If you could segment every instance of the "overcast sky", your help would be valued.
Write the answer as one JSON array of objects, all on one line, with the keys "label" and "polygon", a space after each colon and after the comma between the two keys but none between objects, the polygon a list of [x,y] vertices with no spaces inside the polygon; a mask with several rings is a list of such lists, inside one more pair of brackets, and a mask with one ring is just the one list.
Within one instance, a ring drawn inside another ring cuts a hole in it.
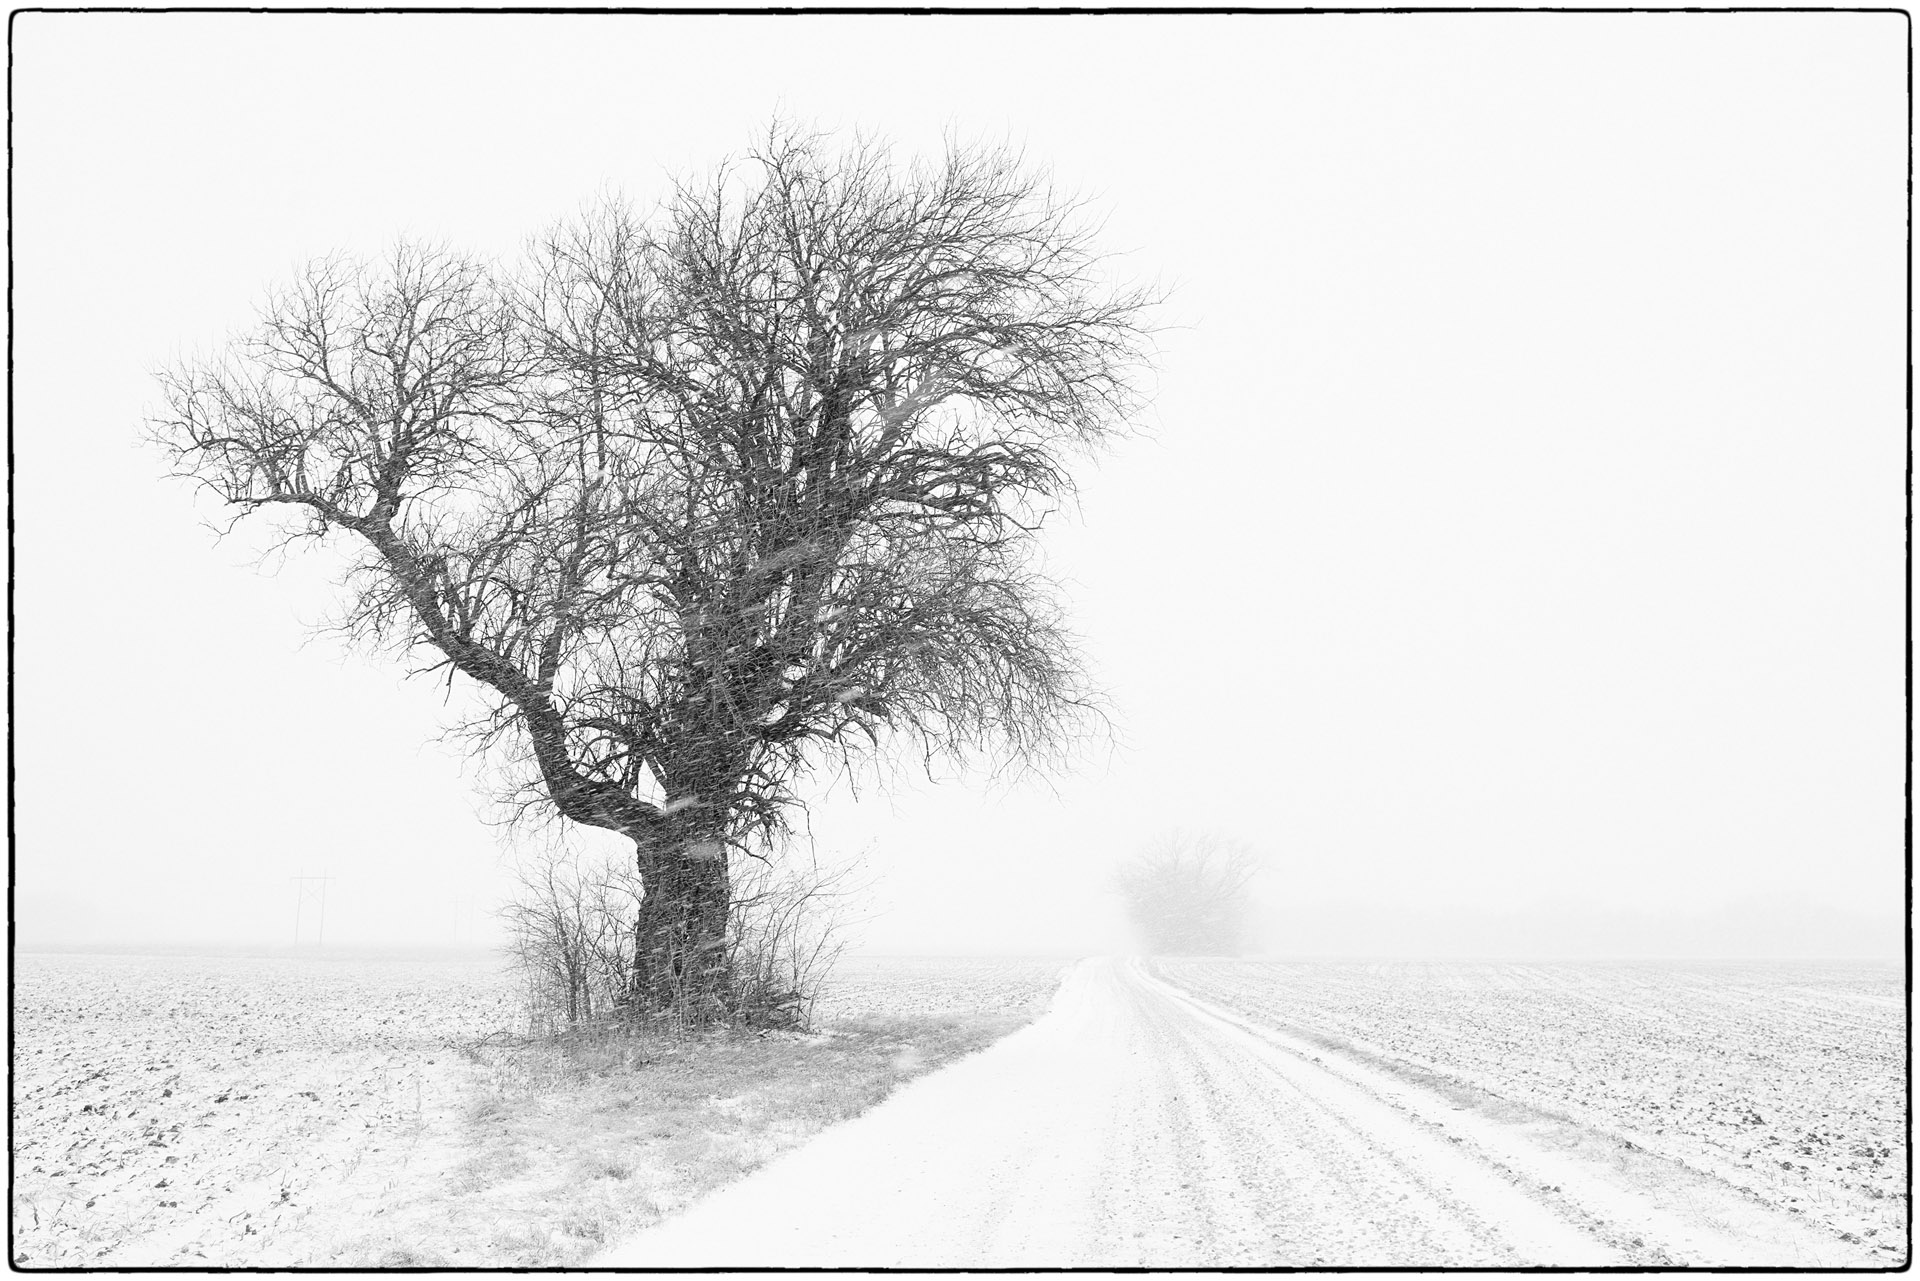
[{"label": "overcast sky", "polygon": [[1271,948],[1301,954],[1899,954],[1903,917],[1906,18],[1891,13],[1063,18],[23,15],[13,18],[16,905],[21,941],[291,941],[295,874],[329,874],[328,940],[439,943],[485,937],[517,851],[487,826],[471,770],[435,742],[443,692],[309,633],[332,599],[324,556],[258,573],[254,536],[214,542],[199,502],[138,442],[160,367],[242,328],[265,288],[327,251],[378,253],[402,233],[502,256],[610,186],[648,204],[671,172],[695,172],[743,146],[776,115],[933,151],[943,132],[1012,143],[1098,205],[1123,272],[1170,286],[1154,408],[1139,437],[1085,471],[1082,511],[1048,539],[1089,658],[1117,708],[1120,743],[1073,773],[1010,787],[962,777],[818,799],[811,826],[823,856],[867,855],[873,950],[1093,949],[1124,941],[1104,880],[1114,860],[1176,825],[1244,838],[1264,853]]}]

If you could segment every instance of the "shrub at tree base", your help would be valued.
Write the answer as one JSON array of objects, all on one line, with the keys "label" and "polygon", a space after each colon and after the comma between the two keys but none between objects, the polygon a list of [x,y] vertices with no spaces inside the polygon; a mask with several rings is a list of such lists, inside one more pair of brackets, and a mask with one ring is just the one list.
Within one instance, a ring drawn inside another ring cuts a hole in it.
[{"label": "shrub at tree base", "polygon": [[585,863],[573,852],[548,851],[523,868],[515,900],[503,910],[515,962],[527,982],[532,1030],[549,1034],[657,1023],[682,1031],[691,1023],[722,1021],[749,1028],[803,1028],[809,1025],[821,986],[845,946],[843,926],[856,897],[852,869],[754,860],[728,878],[734,896],[729,906],[724,981],[703,995],[716,1004],[700,1019],[689,994],[680,994],[663,1006],[636,999],[634,985],[640,942],[635,931],[646,892],[642,876],[625,862]]}]

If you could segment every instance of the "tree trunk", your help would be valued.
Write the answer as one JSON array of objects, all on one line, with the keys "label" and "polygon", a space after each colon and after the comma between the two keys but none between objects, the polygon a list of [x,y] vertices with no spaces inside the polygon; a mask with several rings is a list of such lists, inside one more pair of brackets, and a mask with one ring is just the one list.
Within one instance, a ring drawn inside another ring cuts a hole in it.
[{"label": "tree trunk", "polygon": [[644,887],[635,929],[634,1000],[640,1012],[673,1013],[696,1023],[714,1022],[727,1016],[730,973],[727,945],[730,896],[724,845],[711,833],[681,829],[671,839],[644,843],[639,851]]}]

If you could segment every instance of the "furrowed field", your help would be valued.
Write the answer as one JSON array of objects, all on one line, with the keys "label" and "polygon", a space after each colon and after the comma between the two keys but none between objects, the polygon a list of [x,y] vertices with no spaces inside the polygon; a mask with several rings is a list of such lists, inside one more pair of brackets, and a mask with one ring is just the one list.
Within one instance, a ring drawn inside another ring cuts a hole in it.
[{"label": "furrowed field", "polygon": [[[875,1103],[902,1082],[988,1044],[1046,1010],[1066,963],[1055,960],[855,958],[844,961],[817,1009],[817,1033],[531,1044],[524,998],[498,962],[25,954],[15,957],[14,1258],[22,1266],[562,1266],[580,1261]],[[1375,965],[1160,959],[1149,968],[1206,1002],[1439,1091],[1465,1108],[1623,1160],[1635,1148],[1691,1167],[1896,1262],[1906,1234],[1906,998],[1898,969],[1863,965]]]},{"label": "furrowed field", "polygon": [[1901,971],[1888,965],[1818,963],[1549,965],[1295,964],[1181,959],[1156,961],[1154,968],[1189,992],[1268,1024],[1295,1030],[1486,1106],[1490,1099],[1520,1123],[1532,1115],[1564,1118],[1622,1145],[1674,1159],[1895,1258],[1903,1252],[1907,1218],[1907,1005]]},{"label": "furrowed field", "polygon": [[19,1266],[539,1266],[571,1263],[879,1100],[900,1082],[977,1049],[1045,1010],[1064,964],[1059,960],[846,960],[818,1015],[821,1033],[677,1041],[525,1045],[526,1009],[518,988],[498,962],[44,954],[15,956],[13,1258]]}]

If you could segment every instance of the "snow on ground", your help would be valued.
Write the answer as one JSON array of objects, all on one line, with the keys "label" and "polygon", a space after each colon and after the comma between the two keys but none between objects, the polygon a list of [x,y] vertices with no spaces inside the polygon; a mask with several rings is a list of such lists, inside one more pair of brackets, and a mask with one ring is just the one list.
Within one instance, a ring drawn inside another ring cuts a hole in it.
[{"label": "snow on ground", "polygon": [[832,984],[815,1008],[815,1020],[822,1024],[905,1016],[935,1018],[950,1014],[1000,1013],[1023,1019],[1044,1013],[1072,959],[1039,957],[861,956],[843,957],[835,967]]},{"label": "snow on ground", "polygon": [[[304,1217],[309,1190],[336,1184],[399,1150],[421,1120],[454,1108],[464,1080],[456,1045],[514,1025],[517,991],[497,963],[18,953],[14,959],[14,1258],[31,1265],[83,1265],[105,1259],[181,1266],[230,1259],[229,1237],[249,1245]],[[135,1239],[144,1243],[141,1258],[128,1261],[116,1249]]]},{"label": "snow on ground", "polygon": [[[775,1163],[621,1248],[630,1262],[922,1264],[1739,1263],[1897,1264],[1905,1251],[1904,994],[1899,972],[1860,966],[1343,966],[1185,960],[1076,968],[1049,1015],[985,1052],[911,1084],[862,1118],[808,1138],[926,1067],[927,1028],[953,1022],[947,1058],[1046,1007],[1065,964],[1058,960],[849,958],[816,1015],[840,1032],[713,1058],[696,1053],[503,1090],[532,1062],[471,1047],[523,1018],[516,986],[497,963],[22,954],[14,958],[14,1257],[29,1266],[392,1264],[438,1259],[459,1267],[569,1263],[772,1156]],[[827,1105],[810,1095],[822,1074],[846,1076],[846,1098]],[[711,1178],[673,1181],[688,1161],[712,1166]]]},{"label": "snow on ground", "polygon": [[[1408,1065],[1300,1022],[1274,1023],[1267,1015],[1281,984],[1314,991],[1312,967],[1286,974],[1235,963],[1164,964],[1088,961],[1072,970],[1047,1016],[978,1055],[908,1085],[883,1104],[593,1260],[617,1267],[807,1267],[1632,1266],[1867,1267],[1902,1263],[1904,1246],[1866,1238],[1693,1166],[1621,1141],[1618,1136]],[[1382,1020],[1419,1045],[1424,1013],[1391,995],[1394,984],[1343,983],[1328,969],[1324,1007],[1345,1017]],[[1492,1058],[1536,1069],[1558,1043],[1543,1034],[1536,1055],[1522,1023]],[[1465,1000],[1502,1005],[1487,972],[1451,970],[1445,980]],[[1240,992],[1236,1005],[1195,995],[1186,982]],[[1790,1007],[1797,980],[1753,981]],[[1790,1081],[1819,1101],[1834,1097],[1818,1075]],[[1633,1055],[1618,1045],[1586,1066],[1623,1064]],[[1439,1019],[1436,1042],[1458,1029]],[[1614,1035],[1596,1023],[1589,1038]]]},{"label": "snow on ground", "polygon": [[1894,1251],[1906,1224],[1906,1003],[1899,969],[1863,963],[1657,963],[1521,965],[1264,963],[1181,959],[1156,961],[1153,969],[1193,993],[1261,1021],[1360,1052],[1431,1086],[1458,1086],[1460,1095],[1511,1101],[1694,1168],[1829,1228],[1840,1238]]},{"label": "snow on ground", "polygon": [[[632,1227],[814,1133],[892,1086],[1031,1018],[1056,988],[1063,961],[850,958],[815,1014],[820,1023],[859,1029],[791,1045],[687,1046],[634,1067],[608,1047],[579,1057],[475,1043],[527,1027],[520,989],[499,961],[362,960],[323,954],[275,957],[15,954],[13,1257],[28,1266],[379,1266],[443,1261],[454,1266],[537,1266],[569,1263],[605,1225]],[[706,1081],[735,1080],[735,1096],[706,1098]]]}]

